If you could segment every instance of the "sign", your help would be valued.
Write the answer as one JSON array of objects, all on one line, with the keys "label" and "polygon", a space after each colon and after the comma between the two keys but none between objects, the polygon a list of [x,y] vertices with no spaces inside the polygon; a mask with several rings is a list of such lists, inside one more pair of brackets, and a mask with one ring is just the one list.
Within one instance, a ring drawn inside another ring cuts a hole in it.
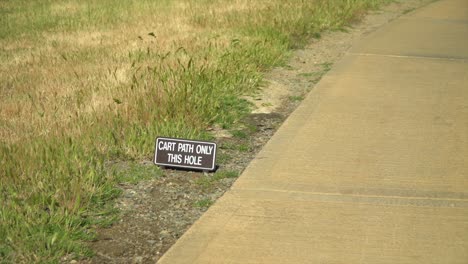
[{"label": "sign", "polygon": [[162,166],[184,168],[211,171],[215,169],[216,151],[217,148],[216,143],[211,142],[187,140],[181,139],[158,137],[156,140],[156,146],[154,162],[157,165]]}]

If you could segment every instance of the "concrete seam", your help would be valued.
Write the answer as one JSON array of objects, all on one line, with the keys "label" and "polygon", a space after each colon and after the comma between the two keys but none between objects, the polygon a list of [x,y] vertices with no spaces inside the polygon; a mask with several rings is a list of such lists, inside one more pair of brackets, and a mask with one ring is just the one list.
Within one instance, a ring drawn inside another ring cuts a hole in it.
[{"label": "concrete seam", "polygon": [[238,188],[233,191],[258,191],[273,192],[288,193],[295,194],[293,193],[301,194],[305,194],[317,196],[341,196],[345,197],[368,198],[386,198],[391,199],[414,200],[429,200],[436,201],[457,202],[468,202],[468,199],[446,198],[438,198],[426,197],[416,196],[412,197],[406,196],[379,195],[352,194],[332,193],[313,192],[309,192],[289,190],[267,189],[252,189],[244,188],[240,189]]},{"label": "concrete seam", "polygon": [[468,59],[457,58],[441,57],[428,57],[424,56],[404,55],[400,55],[384,54],[364,53],[357,53],[350,52],[346,53],[349,55],[360,56],[377,56],[395,58],[400,58],[419,59],[424,59],[441,60],[456,61],[466,63],[468,62]]}]

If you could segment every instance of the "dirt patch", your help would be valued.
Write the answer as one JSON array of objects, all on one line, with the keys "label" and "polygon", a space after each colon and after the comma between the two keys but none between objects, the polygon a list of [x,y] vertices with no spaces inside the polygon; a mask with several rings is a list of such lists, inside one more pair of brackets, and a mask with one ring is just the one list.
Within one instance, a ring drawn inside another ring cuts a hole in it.
[{"label": "dirt patch", "polygon": [[[200,216],[218,198],[228,189],[239,175],[285,119],[336,61],[341,58],[357,39],[394,19],[404,13],[430,2],[430,0],[411,0],[401,3],[395,3],[366,16],[363,21],[342,32],[329,32],[314,40],[304,49],[295,51],[287,65],[273,70],[265,76],[268,84],[261,93],[249,99],[256,105],[256,109],[242,121],[237,129],[229,131],[213,128],[214,134],[218,135],[218,159],[219,169],[217,173],[206,173],[175,170],[165,170],[163,175],[131,185],[121,186],[123,194],[116,204],[123,216],[120,221],[108,228],[98,230],[98,238],[89,244],[97,254],[92,258],[78,261],[64,258],[63,263],[155,263]],[[149,161],[145,161],[141,166],[155,166]]]}]

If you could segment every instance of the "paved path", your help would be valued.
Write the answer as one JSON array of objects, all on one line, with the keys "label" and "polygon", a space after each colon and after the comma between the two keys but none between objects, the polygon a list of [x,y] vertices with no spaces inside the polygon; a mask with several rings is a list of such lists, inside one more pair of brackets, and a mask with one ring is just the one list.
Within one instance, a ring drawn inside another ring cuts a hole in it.
[{"label": "paved path", "polygon": [[442,0],[408,14],[370,35],[348,53],[319,84],[316,88],[284,124],[229,191],[165,254],[159,263],[240,263],[377,263],[468,264],[468,0]]}]

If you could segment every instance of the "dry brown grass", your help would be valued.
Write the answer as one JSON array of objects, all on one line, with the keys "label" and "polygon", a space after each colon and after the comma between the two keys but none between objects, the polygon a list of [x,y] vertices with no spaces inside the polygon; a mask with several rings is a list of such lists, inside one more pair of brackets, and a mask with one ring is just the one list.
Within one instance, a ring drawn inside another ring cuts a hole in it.
[{"label": "dry brown grass", "polygon": [[[0,139],[5,142],[15,142],[36,135],[48,134],[52,128],[59,129],[83,114],[91,114],[95,111],[105,111],[114,103],[113,98],[127,97],[118,88],[129,84],[131,71],[129,71],[128,54],[134,51],[150,47],[161,52],[169,52],[174,46],[190,44],[201,31],[190,25],[189,18],[176,14],[187,14],[188,5],[177,5],[164,8],[161,12],[156,11],[151,15],[129,23],[107,29],[93,28],[86,28],[70,32],[42,32],[38,39],[26,36],[11,40],[0,40],[0,46],[4,47],[3,51],[7,55],[1,57],[0,83],[2,83],[0,117]],[[83,5],[70,2],[53,4],[51,10],[52,14],[73,14],[84,8]],[[148,35],[152,31],[156,37]]]}]

